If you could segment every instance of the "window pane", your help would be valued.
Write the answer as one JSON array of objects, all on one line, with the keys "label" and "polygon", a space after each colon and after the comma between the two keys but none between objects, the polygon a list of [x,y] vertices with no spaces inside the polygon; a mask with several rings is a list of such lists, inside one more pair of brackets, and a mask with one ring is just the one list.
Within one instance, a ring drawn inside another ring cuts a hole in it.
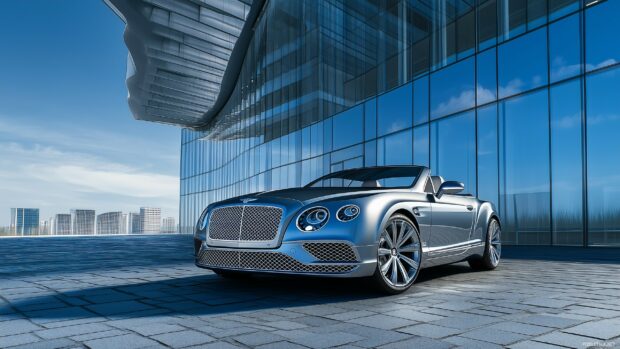
[{"label": "window pane", "polygon": [[454,113],[474,107],[475,101],[474,82],[475,76],[474,61],[473,57],[441,70],[431,75],[431,118],[433,119]]},{"label": "window pane", "polygon": [[581,71],[581,44],[579,25],[579,14],[576,14],[549,25],[549,57],[551,73],[550,74],[551,82],[557,81],[578,75]]},{"label": "window pane", "polygon": [[579,4],[580,0],[549,0],[549,20],[553,20],[561,17],[575,11],[579,10]]},{"label": "window pane", "polygon": [[547,48],[546,29],[542,28],[500,46],[498,54],[499,58],[499,97],[502,98],[509,96],[541,86],[547,83]]},{"label": "window pane", "polygon": [[554,245],[583,245],[583,211],[582,160],[581,153],[582,149],[581,136],[582,111],[581,102],[581,81],[578,79],[553,87],[550,92],[551,132],[552,220]]},{"label": "window pane", "polygon": [[497,30],[497,5],[496,0],[480,0],[478,7],[478,45],[480,50],[490,47],[496,44]]},{"label": "window pane", "polygon": [[413,129],[413,154],[414,164],[424,166],[429,166],[430,159],[429,150],[429,128],[428,124],[423,126],[418,126]]},{"label": "window pane", "polygon": [[617,151],[620,147],[620,138],[617,133],[620,128],[620,114],[618,104],[620,97],[620,68],[616,68],[589,76],[586,83],[587,99],[587,122],[588,176],[588,211],[589,245],[620,245],[620,176],[620,164],[617,160]]},{"label": "window pane", "polygon": [[478,154],[478,197],[483,200],[492,201],[498,208],[498,161],[497,108],[497,104],[493,104],[488,106],[478,109],[477,123],[478,121],[477,138],[478,146],[477,150]]},{"label": "window pane", "polygon": [[550,244],[550,211],[549,174],[549,125],[547,97],[547,89],[531,94],[514,98],[500,104],[500,211],[504,220],[503,239],[507,244]]},{"label": "window pane", "polygon": [[377,140],[377,165],[407,165],[412,164],[412,147],[411,143],[412,135],[412,130],[407,130],[392,135],[381,138]]},{"label": "window pane", "polygon": [[478,76],[477,83],[477,104],[480,105],[493,101],[497,99],[497,85],[496,62],[496,49],[490,49],[477,56],[477,72]]},{"label": "window pane", "polygon": [[620,61],[620,34],[620,22],[618,19],[618,13],[620,13],[620,1],[606,1],[590,7],[586,11],[586,68],[588,71],[610,65],[614,64]]},{"label": "window pane", "polygon": [[544,25],[547,21],[547,0],[528,0],[527,7],[528,26],[528,30],[532,30],[534,28]]},{"label": "window pane", "polygon": [[413,82],[413,93],[414,97],[413,106],[413,110],[414,125],[420,124],[429,121],[429,79],[427,75]]},{"label": "window pane", "polygon": [[376,99],[371,99],[365,103],[364,109],[365,115],[365,139],[374,139],[377,133],[376,130]]},{"label": "window pane", "polygon": [[363,118],[363,105],[360,104],[333,117],[333,149],[340,149],[363,141],[363,126],[362,122]]},{"label": "window pane", "polygon": [[412,123],[412,84],[407,84],[378,97],[378,127],[379,135],[383,135],[397,131],[406,128],[411,127]]},{"label": "window pane", "polygon": [[475,123],[475,116],[474,112],[467,112],[467,113],[443,119],[432,123],[431,128],[431,167],[434,174],[443,176],[447,180],[453,180],[465,183],[465,192],[475,194],[476,190],[475,184],[476,164]]},{"label": "window pane", "polygon": [[525,32],[526,28],[527,0],[498,0],[499,12],[498,10],[499,18],[499,30],[501,38],[504,40],[514,37]]},{"label": "window pane", "polygon": [[475,47],[475,40],[476,36],[475,25],[476,18],[475,17],[475,8],[466,1],[458,1],[457,35],[457,59],[468,56],[474,53]]}]

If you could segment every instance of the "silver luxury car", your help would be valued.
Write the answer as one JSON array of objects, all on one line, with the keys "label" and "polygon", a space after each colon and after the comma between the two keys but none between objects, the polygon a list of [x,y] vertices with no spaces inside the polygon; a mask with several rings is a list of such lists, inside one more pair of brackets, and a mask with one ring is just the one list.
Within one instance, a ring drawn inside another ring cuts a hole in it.
[{"label": "silver luxury car", "polygon": [[420,166],[386,166],[354,169],[336,172],[317,179],[304,187],[251,194],[211,204],[202,213],[197,224],[194,240],[197,266],[211,269],[222,276],[241,276],[250,273],[278,273],[338,277],[369,277],[382,290],[389,293],[402,292],[411,286],[422,268],[467,260],[474,269],[494,269],[499,263],[501,251],[501,230],[498,215],[493,205],[468,194],[462,194],[464,184],[432,175],[428,168]]}]

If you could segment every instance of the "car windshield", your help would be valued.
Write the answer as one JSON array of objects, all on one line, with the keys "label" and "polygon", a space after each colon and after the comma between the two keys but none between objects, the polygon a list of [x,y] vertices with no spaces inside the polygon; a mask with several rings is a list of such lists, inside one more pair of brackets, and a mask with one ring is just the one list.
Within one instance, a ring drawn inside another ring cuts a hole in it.
[{"label": "car windshield", "polygon": [[374,188],[409,188],[414,185],[421,171],[422,167],[410,166],[405,167],[387,167],[365,168],[346,170],[333,173],[320,178],[306,185],[306,187],[351,187]]}]

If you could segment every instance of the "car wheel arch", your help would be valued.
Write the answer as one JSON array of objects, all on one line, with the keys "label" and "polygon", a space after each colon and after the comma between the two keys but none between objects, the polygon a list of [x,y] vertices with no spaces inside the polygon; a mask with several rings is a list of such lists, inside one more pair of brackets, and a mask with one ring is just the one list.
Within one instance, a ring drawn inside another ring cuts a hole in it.
[{"label": "car wheel arch", "polygon": [[377,228],[375,239],[378,243],[383,228],[388,220],[393,216],[397,214],[401,214],[405,216],[412,221],[416,229],[420,232],[419,224],[414,215],[412,211],[409,210],[405,204],[396,204],[391,207],[386,211]]}]

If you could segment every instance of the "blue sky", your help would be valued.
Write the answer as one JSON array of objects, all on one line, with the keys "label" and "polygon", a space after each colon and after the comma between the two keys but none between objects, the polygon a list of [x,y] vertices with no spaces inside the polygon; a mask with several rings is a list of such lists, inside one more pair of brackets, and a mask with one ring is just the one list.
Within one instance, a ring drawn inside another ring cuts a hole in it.
[{"label": "blue sky", "polygon": [[92,208],[101,213],[107,211],[135,211],[141,206],[162,207],[162,215],[178,217],[178,184],[180,141],[180,128],[135,120],[128,109],[125,82],[127,50],[123,41],[124,23],[100,0],[5,0],[0,15],[0,36],[2,43],[0,58],[0,226],[8,226],[11,207],[40,207],[42,219],[76,208]]}]

